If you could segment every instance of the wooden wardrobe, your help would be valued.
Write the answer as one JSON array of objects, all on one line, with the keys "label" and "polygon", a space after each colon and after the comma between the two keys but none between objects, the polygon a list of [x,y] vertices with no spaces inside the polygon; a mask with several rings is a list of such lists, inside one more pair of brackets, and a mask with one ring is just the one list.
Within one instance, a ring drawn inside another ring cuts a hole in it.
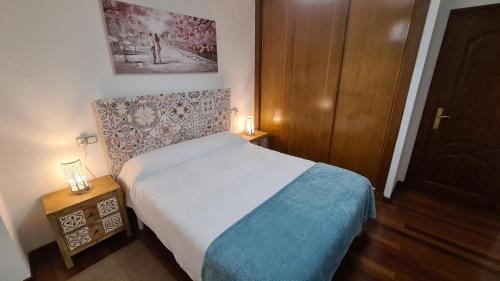
[{"label": "wooden wardrobe", "polygon": [[315,161],[328,163],[355,171],[369,178],[374,186],[383,189],[396,140],[405,101],[430,0],[261,0],[256,2],[256,109],[257,125],[260,129],[271,133],[271,148],[286,153]]}]

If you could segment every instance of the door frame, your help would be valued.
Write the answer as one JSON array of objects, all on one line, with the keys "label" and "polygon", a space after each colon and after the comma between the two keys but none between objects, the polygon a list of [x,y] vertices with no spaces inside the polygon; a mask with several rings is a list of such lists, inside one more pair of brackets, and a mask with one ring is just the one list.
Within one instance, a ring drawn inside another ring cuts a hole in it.
[{"label": "door frame", "polygon": [[[443,61],[439,61],[440,56],[446,62],[450,53],[445,53],[440,50],[437,63],[433,72],[433,78],[430,80],[438,79],[437,81],[431,81],[431,83],[426,100],[413,150],[408,169],[404,186],[406,188],[417,189],[416,183],[418,171],[420,166],[422,153],[425,151],[426,143],[432,132],[430,129],[435,117],[436,108],[436,104],[439,97],[440,91],[430,89],[433,87],[440,88],[444,80],[439,80],[438,73],[435,72],[437,67],[442,67]],[[455,9],[451,10],[447,21],[446,30],[442,42],[446,42],[450,34],[446,33],[448,30],[448,26],[452,20],[452,15],[459,13],[465,10],[468,11],[473,11],[487,9],[493,6],[499,7],[500,4],[493,4],[487,5]]]},{"label": "door frame", "polygon": [[423,114],[434,71],[450,13],[452,9],[457,9],[482,6],[495,4],[499,4],[500,0],[458,0],[454,1],[440,0],[431,0],[422,38],[410,85],[401,123],[384,191],[384,197],[390,198],[396,186],[401,186],[397,182],[405,182],[410,162]]}]

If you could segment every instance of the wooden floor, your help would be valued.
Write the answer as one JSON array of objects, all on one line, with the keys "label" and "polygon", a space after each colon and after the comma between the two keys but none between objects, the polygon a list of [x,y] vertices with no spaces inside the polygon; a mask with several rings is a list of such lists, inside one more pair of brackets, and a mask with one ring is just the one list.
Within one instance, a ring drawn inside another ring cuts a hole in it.
[{"label": "wooden floor", "polygon": [[[500,220],[497,215],[482,213],[478,211],[440,201],[414,192],[398,192],[391,202],[377,200],[377,220],[368,223],[364,232],[354,242],[333,279],[338,280],[455,280],[500,280]],[[151,251],[179,281],[189,279],[176,263],[172,256],[149,229],[135,233],[134,237],[128,238],[123,234],[118,235],[75,256],[75,267],[67,271],[54,243],[50,244],[29,256],[34,279],[41,281],[53,281],[64,280],[97,262],[135,239],[142,239]]]}]

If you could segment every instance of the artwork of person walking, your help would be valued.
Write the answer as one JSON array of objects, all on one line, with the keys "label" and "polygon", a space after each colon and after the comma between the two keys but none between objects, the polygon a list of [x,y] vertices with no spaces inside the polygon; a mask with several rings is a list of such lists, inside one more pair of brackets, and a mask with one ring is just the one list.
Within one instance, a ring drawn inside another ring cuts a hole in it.
[{"label": "artwork of person walking", "polygon": [[158,63],[156,62],[157,58],[156,59],[157,54],[156,50],[155,41],[153,37],[152,33],[149,33],[149,43],[150,49],[152,53],[153,59],[154,64]]},{"label": "artwork of person walking", "polygon": [[128,0],[101,0],[108,38],[115,74],[171,73],[212,72],[218,72],[216,25],[214,20],[176,13],[159,9],[123,2]]},{"label": "artwork of person walking", "polygon": [[155,50],[156,52],[156,58],[158,58],[160,64],[162,63],[161,58],[161,51],[160,38],[156,32],[154,35]]}]

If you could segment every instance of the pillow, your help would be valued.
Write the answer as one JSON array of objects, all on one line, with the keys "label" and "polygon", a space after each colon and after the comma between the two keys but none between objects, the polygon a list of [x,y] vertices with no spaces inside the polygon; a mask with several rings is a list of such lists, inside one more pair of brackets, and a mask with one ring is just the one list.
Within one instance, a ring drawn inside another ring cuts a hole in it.
[{"label": "pillow", "polygon": [[215,134],[179,143],[168,146],[136,156],[125,163],[118,177],[118,179],[128,193],[133,188],[136,181],[141,178],[149,176],[199,157],[235,144],[246,142],[246,140],[235,134],[228,132],[223,132]]}]

